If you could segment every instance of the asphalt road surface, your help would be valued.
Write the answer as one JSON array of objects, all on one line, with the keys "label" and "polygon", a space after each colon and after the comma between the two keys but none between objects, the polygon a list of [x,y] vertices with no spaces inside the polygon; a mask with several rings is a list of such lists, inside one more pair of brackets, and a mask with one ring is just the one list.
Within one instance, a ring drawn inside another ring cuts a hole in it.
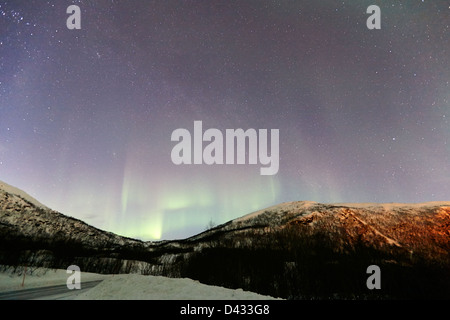
[{"label": "asphalt road surface", "polygon": [[0,293],[0,300],[71,300],[76,298],[80,294],[99,284],[103,280],[96,280],[98,281],[81,282],[81,289],[77,290],[78,289],[69,290],[66,285],[59,285],[44,287],[27,289],[5,292]]}]

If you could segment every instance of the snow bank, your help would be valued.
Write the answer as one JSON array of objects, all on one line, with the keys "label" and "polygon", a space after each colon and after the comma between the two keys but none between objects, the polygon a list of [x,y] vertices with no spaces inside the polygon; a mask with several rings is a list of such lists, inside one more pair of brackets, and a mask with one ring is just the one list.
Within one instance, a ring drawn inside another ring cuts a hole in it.
[{"label": "snow bank", "polygon": [[[205,285],[193,280],[186,278],[181,279],[158,276],[146,276],[134,274],[106,275],[82,272],[81,275],[81,286],[83,286],[83,282],[98,280],[103,280],[100,284],[75,296],[79,300],[261,300],[274,299],[273,297],[261,295],[239,289],[234,290],[221,287]],[[58,285],[66,285],[67,280],[70,275],[65,270],[36,269],[30,275],[30,269],[27,270],[23,287],[21,286],[23,279],[23,270],[14,272],[12,268],[8,270],[0,273],[0,292],[3,292]]]},{"label": "snow bank", "polygon": [[115,275],[108,278],[93,288],[86,292],[79,295],[76,299],[81,300],[261,300],[274,299],[273,297],[260,295],[252,292],[248,292],[241,289],[234,290],[221,287],[205,285],[193,280],[186,278],[168,278],[160,276],[148,276],[131,274],[125,275]]}]

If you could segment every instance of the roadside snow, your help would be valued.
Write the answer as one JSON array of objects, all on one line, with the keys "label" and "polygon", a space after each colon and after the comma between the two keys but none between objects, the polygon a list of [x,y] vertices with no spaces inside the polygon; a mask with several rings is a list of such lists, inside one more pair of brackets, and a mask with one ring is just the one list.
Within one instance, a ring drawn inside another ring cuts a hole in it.
[{"label": "roadside snow", "polygon": [[251,292],[244,291],[241,289],[229,289],[221,287],[205,285],[193,280],[186,278],[170,278],[159,276],[148,276],[133,274],[115,275],[106,279],[95,287],[86,292],[79,295],[76,299],[79,300],[263,300],[274,299],[273,297],[261,295]]},{"label": "roadside snow", "polygon": [[[261,300],[274,299],[273,297],[261,295],[256,293],[245,291],[241,289],[229,289],[221,287],[202,284],[197,281],[186,278],[170,278],[159,276],[147,276],[135,274],[105,275],[81,272],[81,286],[83,289],[83,282],[98,280],[104,280],[93,288],[81,292],[75,299],[82,300]],[[11,268],[6,271],[0,272],[0,292],[4,292],[57,285],[66,285],[67,280],[70,275],[64,270],[34,269],[31,275],[28,268],[23,287],[21,286],[23,279],[23,270],[13,273]]]},{"label": "roadside snow", "polygon": [[[13,273],[11,267],[9,270],[0,273],[0,292],[12,291],[26,289],[34,288],[57,285],[65,285],[67,280],[70,275],[65,270],[57,269],[45,269],[39,268],[33,270],[31,275],[29,267],[26,273],[23,287],[22,288],[23,274],[23,270]],[[98,274],[81,272],[81,282],[84,282],[105,279],[111,275],[104,275]]]}]

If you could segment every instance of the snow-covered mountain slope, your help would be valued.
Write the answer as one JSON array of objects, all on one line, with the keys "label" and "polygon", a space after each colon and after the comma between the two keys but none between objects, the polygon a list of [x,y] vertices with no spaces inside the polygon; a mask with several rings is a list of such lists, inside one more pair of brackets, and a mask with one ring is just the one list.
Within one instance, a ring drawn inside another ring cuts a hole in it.
[{"label": "snow-covered mountain slope", "polygon": [[22,190],[21,190],[2,181],[0,181],[0,190],[10,194],[12,195],[16,195],[40,208],[49,209],[34,198]]},{"label": "snow-covered mountain slope", "polygon": [[[87,224],[80,220],[62,214],[48,208],[21,190],[2,183],[0,191],[0,264],[26,264],[56,268],[60,267],[64,268],[68,266],[66,262],[72,260],[76,257],[80,262],[84,261],[94,271],[113,272],[138,271],[148,264],[141,261],[131,261],[123,256],[125,252],[143,252],[147,246],[145,242],[120,236],[113,233],[104,231]],[[129,253],[126,257],[132,257]]]},{"label": "snow-covered mountain slope", "polygon": [[309,201],[297,201],[284,203],[243,216],[189,239],[198,241],[198,240],[214,233],[221,233],[226,237],[226,233],[255,234],[264,234],[290,228],[296,226],[303,227],[303,232],[323,231],[330,234],[340,231],[339,241],[335,243],[336,249],[340,246],[351,244],[357,240],[374,247],[391,246],[401,247],[410,252],[416,249],[446,255],[450,240],[450,201],[411,204],[393,203],[380,204],[372,203],[323,204]]},{"label": "snow-covered mountain slope", "polygon": [[[146,276],[135,274],[107,275],[92,273],[82,272],[80,276],[81,284],[91,281],[103,280],[100,284],[89,290],[81,292],[69,297],[70,299],[83,300],[212,300],[271,300],[275,298],[258,294],[240,289],[230,289],[218,286],[210,286],[202,284],[197,281],[188,278],[178,279],[174,279],[158,276]],[[21,268],[15,270],[12,267],[0,272],[0,293],[4,292],[35,288],[40,288],[51,286],[66,285],[68,277],[67,270],[60,269],[30,268],[27,269]],[[25,272],[25,278],[22,276]]]},{"label": "snow-covered mountain slope", "polygon": [[69,240],[77,242],[83,242],[95,248],[99,246],[111,245],[142,244],[142,241],[127,238],[118,236],[112,233],[103,231],[89,225],[82,221],[62,214],[52,210],[43,205],[23,191],[1,182],[0,187],[0,222],[3,227],[10,226],[9,233],[10,236],[14,233],[20,234],[21,237],[30,237],[36,240],[55,239]]}]

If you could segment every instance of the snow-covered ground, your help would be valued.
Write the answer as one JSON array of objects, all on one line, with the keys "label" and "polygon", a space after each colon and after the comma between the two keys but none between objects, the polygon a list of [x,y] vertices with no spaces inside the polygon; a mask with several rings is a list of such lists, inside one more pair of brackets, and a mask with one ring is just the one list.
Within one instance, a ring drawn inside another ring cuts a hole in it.
[{"label": "snow-covered ground", "polygon": [[95,287],[77,297],[80,300],[107,300],[111,299],[118,300],[266,300],[275,298],[237,289],[229,289],[221,287],[205,285],[191,279],[185,278],[170,278],[159,276],[146,276],[134,274],[126,275],[115,275],[106,279],[101,283]]},{"label": "snow-covered ground", "polygon": [[25,192],[21,190],[2,181],[0,181],[0,190],[2,190],[8,193],[17,195],[28,201],[32,203],[36,206],[41,208],[48,209],[48,207],[47,207]]},{"label": "snow-covered ground", "polygon": [[344,206],[354,208],[361,208],[382,207],[387,211],[396,209],[401,208],[418,208],[429,207],[446,206],[450,206],[450,201],[431,201],[433,202],[413,203],[333,203],[333,205],[340,206]]},{"label": "snow-covered ground", "polygon": [[[221,287],[205,285],[191,279],[185,278],[180,279],[176,278],[170,278],[159,276],[147,276],[135,274],[105,275],[81,272],[81,288],[84,282],[98,280],[104,280],[95,287],[76,295],[75,299],[84,300],[212,300],[261,300],[274,299],[273,297],[261,295],[239,289],[229,289]],[[31,275],[29,268],[25,276],[24,286],[22,288],[23,272],[16,272],[14,273],[10,270],[0,273],[0,292],[4,292],[57,285],[65,285],[67,280],[70,275],[64,270],[55,270],[35,269]]]}]

